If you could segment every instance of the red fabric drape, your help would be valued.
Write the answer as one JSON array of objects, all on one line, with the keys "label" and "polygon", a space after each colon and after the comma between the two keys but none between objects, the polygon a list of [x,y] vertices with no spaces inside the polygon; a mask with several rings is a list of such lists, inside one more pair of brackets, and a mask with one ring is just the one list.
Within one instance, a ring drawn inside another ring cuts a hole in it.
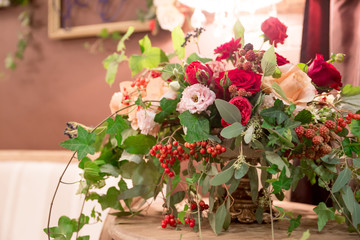
[{"label": "red fabric drape", "polygon": [[302,39],[301,50],[301,54],[300,61],[304,63],[308,62],[314,58],[316,54],[322,54],[325,60],[329,58],[329,30],[330,0],[307,0],[306,3],[304,17],[303,34]]}]

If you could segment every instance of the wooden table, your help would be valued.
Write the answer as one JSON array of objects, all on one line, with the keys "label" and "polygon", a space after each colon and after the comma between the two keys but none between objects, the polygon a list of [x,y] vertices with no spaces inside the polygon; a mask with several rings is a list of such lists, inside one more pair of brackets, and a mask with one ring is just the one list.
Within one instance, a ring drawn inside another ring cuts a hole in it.
[{"label": "wooden table", "polygon": [[[100,240],[108,240],[112,239],[117,240],[173,240],[171,239],[191,240],[200,239],[199,233],[195,233],[187,226],[178,231],[173,228],[168,226],[166,229],[162,229],[160,225],[163,218],[161,214],[161,204],[154,204],[149,210],[147,214],[143,216],[138,216],[131,218],[116,218],[112,216],[108,217],[104,225],[103,233]],[[330,221],[321,232],[317,232],[317,216],[312,210],[315,206],[311,205],[291,202],[279,202],[275,201],[273,205],[282,207],[287,211],[291,211],[295,214],[302,214],[301,225],[296,229],[290,237],[286,236],[289,223],[288,221],[276,221],[274,225],[275,239],[300,239],[303,233],[309,229],[311,235],[309,239],[314,240],[341,240],[360,239],[359,235],[347,232],[347,226],[343,224],[339,225],[334,221]],[[202,236],[204,240],[221,239],[232,240],[239,239],[248,240],[271,239],[271,224],[242,224],[232,223],[228,231],[224,232],[217,236],[213,232],[206,220],[202,228]]]}]

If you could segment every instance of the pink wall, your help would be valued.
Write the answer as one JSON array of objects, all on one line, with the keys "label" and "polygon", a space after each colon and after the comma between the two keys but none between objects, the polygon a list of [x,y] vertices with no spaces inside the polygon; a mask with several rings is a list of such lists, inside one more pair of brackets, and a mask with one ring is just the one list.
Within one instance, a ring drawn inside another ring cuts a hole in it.
[{"label": "pink wall", "polygon": [[[34,0],[32,4],[33,16],[32,38],[25,53],[25,59],[19,62],[18,67],[14,72],[6,71],[5,77],[0,78],[0,149],[61,149],[59,143],[67,139],[63,134],[66,121],[77,121],[93,127],[111,113],[108,106],[112,93],[119,90],[118,83],[122,80],[128,80],[131,76],[126,63],[122,64],[119,69],[120,73],[114,85],[110,88],[105,82],[105,71],[101,63],[110,52],[93,54],[82,47],[85,41],[94,42],[97,38],[65,40],[50,40],[47,35],[47,1]],[[20,27],[17,18],[22,9],[18,8],[0,9],[0,71],[4,70],[3,61],[9,52],[15,52],[17,39],[17,33]],[[169,45],[170,32],[160,32],[156,37],[150,36],[154,46],[160,46]],[[137,42],[146,33],[137,33],[127,43],[127,54],[139,52]],[[110,41],[106,46],[107,49],[115,49],[116,43]]]}]

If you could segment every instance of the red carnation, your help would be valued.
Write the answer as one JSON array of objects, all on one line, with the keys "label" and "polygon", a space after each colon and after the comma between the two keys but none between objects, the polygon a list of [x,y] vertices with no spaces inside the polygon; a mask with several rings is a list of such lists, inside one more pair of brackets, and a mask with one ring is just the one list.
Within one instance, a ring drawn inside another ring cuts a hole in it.
[{"label": "red carnation", "polygon": [[[234,105],[240,110],[241,116],[241,124],[245,126],[248,122],[251,116],[252,112],[252,106],[248,99],[243,97],[238,96],[233,98],[229,101],[229,102]],[[228,123],[222,119],[221,118],[221,123],[223,127],[226,127],[230,125],[229,123]]]},{"label": "red carnation", "polygon": [[277,60],[277,65],[280,66],[284,65],[288,63],[290,63],[286,58],[280,55],[275,52]]},{"label": "red carnation", "polygon": [[239,49],[241,48],[241,44],[240,42],[241,38],[236,39],[236,41],[233,37],[229,42],[223,44],[216,48],[214,51],[215,54],[221,54],[215,59],[218,61],[229,58],[231,55]]},{"label": "red carnation", "polygon": [[316,85],[320,87],[329,87],[334,89],[339,90],[339,87],[342,87],[341,76],[339,72],[332,64],[327,62],[324,60],[322,55],[318,54],[317,53],[316,57],[308,68],[308,74],[309,76]]},{"label": "red carnation", "polygon": [[192,85],[198,83],[207,84],[212,79],[213,73],[210,67],[204,64],[199,61],[194,61],[190,63],[186,69],[186,81]]},{"label": "red carnation", "polygon": [[283,23],[279,21],[279,19],[274,17],[270,17],[262,23],[261,28],[265,35],[270,41],[270,45],[274,43],[274,45],[276,48],[278,43],[284,44],[284,40],[289,36],[286,34],[287,28]]}]

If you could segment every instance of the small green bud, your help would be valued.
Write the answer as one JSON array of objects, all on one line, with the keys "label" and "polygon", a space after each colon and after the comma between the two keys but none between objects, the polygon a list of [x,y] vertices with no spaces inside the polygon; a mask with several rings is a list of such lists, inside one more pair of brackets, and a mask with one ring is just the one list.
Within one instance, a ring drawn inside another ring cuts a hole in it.
[{"label": "small green bud", "polygon": [[334,58],[335,62],[340,63],[341,63],[345,60],[344,59],[345,54],[341,53],[337,53]]}]

